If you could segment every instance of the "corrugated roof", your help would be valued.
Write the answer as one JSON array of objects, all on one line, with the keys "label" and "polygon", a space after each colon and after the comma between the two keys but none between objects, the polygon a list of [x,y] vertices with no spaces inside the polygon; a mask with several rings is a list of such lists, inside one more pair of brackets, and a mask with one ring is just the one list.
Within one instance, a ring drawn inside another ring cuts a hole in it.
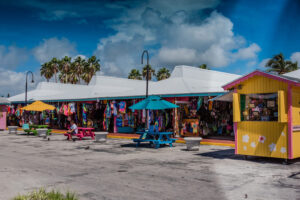
[{"label": "corrugated roof", "polygon": [[[123,97],[139,97],[145,95],[146,84],[146,80],[133,80],[125,78],[121,78],[108,76],[94,76],[89,85],[81,85],[67,84],[48,82],[43,82],[39,83],[36,89],[28,92],[28,101],[43,100],[51,101],[60,100],[70,100],[91,99],[100,98]],[[213,93],[220,93],[224,92],[222,85],[239,77],[239,75],[210,70],[206,70],[194,67],[186,66],[176,66],[171,74],[170,78],[165,80],[155,82],[151,81],[149,83],[149,95],[179,95],[190,94]],[[11,97],[9,100],[13,102],[20,102],[24,101],[25,95],[24,93]]]},{"label": "corrugated roof", "polygon": [[6,104],[10,104],[10,101],[6,98],[0,97],[0,104],[3,104],[1,105]]}]

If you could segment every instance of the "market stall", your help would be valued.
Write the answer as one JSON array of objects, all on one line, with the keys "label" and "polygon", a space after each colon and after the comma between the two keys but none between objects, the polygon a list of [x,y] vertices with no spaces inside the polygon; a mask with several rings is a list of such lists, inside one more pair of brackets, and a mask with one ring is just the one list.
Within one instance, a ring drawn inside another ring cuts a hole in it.
[{"label": "market stall", "polygon": [[235,150],[236,154],[291,159],[300,157],[300,83],[300,79],[290,77],[289,75],[282,76],[271,74],[257,70],[224,86],[223,89],[233,91],[233,115],[235,135]]},{"label": "market stall", "polygon": [[180,106],[177,110],[176,114],[179,122],[178,128],[181,136],[186,137],[222,137],[230,140],[233,136],[232,111],[232,103],[226,102],[212,101],[213,97],[207,96],[201,96],[199,97],[191,97],[177,98],[175,102]]}]

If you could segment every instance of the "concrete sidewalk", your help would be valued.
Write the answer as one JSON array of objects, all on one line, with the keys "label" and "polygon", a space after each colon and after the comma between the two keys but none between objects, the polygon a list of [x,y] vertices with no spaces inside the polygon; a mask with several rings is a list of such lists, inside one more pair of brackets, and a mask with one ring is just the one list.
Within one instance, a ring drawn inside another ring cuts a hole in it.
[{"label": "concrete sidewalk", "polygon": [[274,159],[254,158],[243,161],[243,157],[234,155],[234,149],[227,147],[202,145],[199,151],[190,152],[185,150],[185,145],[178,143],[173,148],[165,147],[158,149],[151,148],[146,144],[137,149],[131,140],[109,139],[107,143],[100,144],[90,140],[73,141],[66,141],[63,135],[53,134],[50,141],[34,136],[18,135],[10,135],[5,132],[0,132],[0,200],[10,199],[19,193],[25,193],[40,187],[52,188],[75,191],[79,194],[81,200],[124,199],[137,200],[144,199],[148,200],[159,199],[186,199],[190,200],[197,199],[254,199],[278,199],[287,200],[300,198],[300,161],[290,165],[283,165],[281,160]]}]

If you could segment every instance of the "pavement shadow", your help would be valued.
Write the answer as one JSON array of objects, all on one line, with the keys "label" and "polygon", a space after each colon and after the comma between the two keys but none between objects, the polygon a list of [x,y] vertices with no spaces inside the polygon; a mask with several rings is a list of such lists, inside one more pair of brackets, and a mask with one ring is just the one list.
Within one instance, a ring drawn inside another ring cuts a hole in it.
[{"label": "pavement shadow", "polygon": [[[139,144],[139,146],[137,147],[135,143],[129,143],[127,144],[123,144],[119,146],[121,147],[125,147],[134,148],[146,148],[155,149],[154,146],[148,143],[143,143]],[[170,146],[166,145],[160,145],[159,149],[160,148],[170,148]]]},{"label": "pavement shadow", "polygon": [[284,159],[276,158],[262,157],[252,156],[236,155],[234,149],[228,149],[224,150],[218,150],[209,152],[194,154],[196,155],[213,158],[218,159],[225,159],[242,160],[246,160],[250,162],[255,162],[263,164],[267,164],[271,163],[276,164],[294,164],[298,162],[300,162],[300,158],[296,159],[290,160],[286,163],[286,160]]}]

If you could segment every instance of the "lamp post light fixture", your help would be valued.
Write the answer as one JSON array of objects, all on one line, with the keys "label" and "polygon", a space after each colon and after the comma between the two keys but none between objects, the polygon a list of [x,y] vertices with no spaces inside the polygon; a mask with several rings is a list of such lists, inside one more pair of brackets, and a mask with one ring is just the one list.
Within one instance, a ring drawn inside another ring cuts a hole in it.
[{"label": "lamp post light fixture", "polygon": [[26,78],[25,91],[25,105],[27,105],[27,97],[28,83],[27,78],[28,80],[28,74],[29,74],[33,75],[31,76],[32,78],[31,83],[34,83],[34,76],[32,72],[30,71],[29,70],[26,74]]},{"label": "lamp post light fixture", "polygon": [[[147,69],[146,76],[146,98],[148,98],[148,86],[149,82],[148,84],[149,80],[149,55],[147,50],[144,50],[142,54],[141,60],[141,64],[143,64],[144,53],[145,55],[145,52],[147,56],[147,60],[146,71]],[[146,129],[149,130],[149,113],[147,109],[146,112]]]}]

